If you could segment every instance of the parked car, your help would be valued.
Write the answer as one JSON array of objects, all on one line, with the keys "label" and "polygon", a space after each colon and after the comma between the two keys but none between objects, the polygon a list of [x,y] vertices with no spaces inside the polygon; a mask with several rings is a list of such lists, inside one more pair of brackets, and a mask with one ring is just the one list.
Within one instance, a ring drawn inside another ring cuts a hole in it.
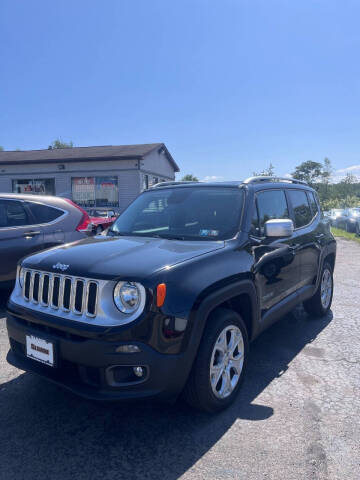
[{"label": "parked car", "polygon": [[330,212],[329,219],[330,217],[330,222],[331,226],[337,227],[340,228],[338,224],[338,222],[339,218],[343,216],[344,210],[342,209],[331,209]]},{"label": "parked car", "polygon": [[17,263],[22,257],[41,250],[85,238],[90,222],[88,214],[70,200],[56,197],[31,195],[11,194],[0,194],[0,287],[7,287],[14,283]]},{"label": "parked car", "polygon": [[249,343],[282,316],[300,302],[313,317],[327,315],[332,301],[336,243],[328,224],[322,218],[316,191],[298,180],[255,177],[242,182],[167,184],[146,190],[124,211],[105,235],[92,237],[67,248],[58,248],[28,257],[19,264],[17,281],[8,304],[7,325],[11,349],[7,358],[11,364],[24,370],[32,371],[83,396],[94,399],[121,400],[159,398],[172,401],[181,394],[194,407],[212,412],[225,408],[234,401],[243,381],[249,359]]},{"label": "parked car", "polygon": [[114,210],[102,209],[93,209],[89,211],[89,214],[93,230],[97,235],[101,233],[112,225],[118,216]]},{"label": "parked car", "polygon": [[337,227],[345,230],[348,232],[354,233],[359,231],[360,215],[360,208],[347,208],[343,210],[341,215],[337,217],[336,222]]}]

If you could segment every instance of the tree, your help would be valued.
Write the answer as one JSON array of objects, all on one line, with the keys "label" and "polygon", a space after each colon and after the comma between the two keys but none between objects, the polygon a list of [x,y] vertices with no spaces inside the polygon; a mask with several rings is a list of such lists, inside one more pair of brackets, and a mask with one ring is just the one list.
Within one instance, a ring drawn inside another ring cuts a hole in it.
[{"label": "tree", "polygon": [[324,184],[329,184],[330,182],[333,171],[333,168],[331,162],[329,158],[325,157],[322,170],[322,180]]},{"label": "tree", "polygon": [[316,183],[323,178],[323,166],[321,163],[308,160],[304,162],[297,166],[292,174],[293,178],[312,184]]},{"label": "tree", "polygon": [[0,151],[4,151],[4,149],[0,144]]},{"label": "tree", "polygon": [[187,174],[180,180],[183,181],[190,181],[197,182],[199,181],[198,178],[191,174]]},{"label": "tree", "polygon": [[62,141],[62,139],[61,138],[57,138],[50,144],[48,148],[49,150],[54,149],[73,148],[74,145],[72,141],[68,142],[69,143]]},{"label": "tree", "polygon": [[270,161],[269,167],[260,172],[253,172],[253,176],[274,176],[275,171],[274,173],[275,168],[271,162]]}]

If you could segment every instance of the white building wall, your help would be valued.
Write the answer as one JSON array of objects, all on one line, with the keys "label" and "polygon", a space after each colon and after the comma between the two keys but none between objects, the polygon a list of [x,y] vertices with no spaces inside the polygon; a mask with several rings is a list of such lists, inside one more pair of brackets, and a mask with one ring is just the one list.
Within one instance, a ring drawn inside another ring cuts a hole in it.
[{"label": "white building wall", "polygon": [[[0,192],[8,193],[12,192],[12,180],[21,179],[36,179],[55,178],[55,195],[72,198],[72,177],[97,176],[118,176],[119,198],[119,210],[122,211],[142,191],[143,185],[143,172],[167,180],[172,180],[176,177],[173,168],[164,154],[160,154],[156,150],[148,154],[142,161],[134,160],[105,160],[82,162],[67,163],[49,164],[34,164],[8,165],[0,166]],[[59,165],[64,165],[66,169],[60,170]]]},{"label": "white building wall", "polygon": [[166,179],[167,180],[175,180],[175,173],[173,167],[168,160],[164,153],[159,154],[158,150],[154,150],[147,155],[141,163],[141,170],[147,173],[151,173],[155,175]]}]

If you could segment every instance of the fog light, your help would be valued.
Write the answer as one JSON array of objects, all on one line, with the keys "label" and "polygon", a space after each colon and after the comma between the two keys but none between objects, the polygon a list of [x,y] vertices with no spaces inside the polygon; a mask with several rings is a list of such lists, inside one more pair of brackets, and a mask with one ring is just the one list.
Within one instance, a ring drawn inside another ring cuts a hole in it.
[{"label": "fog light", "polygon": [[116,348],[116,352],[121,353],[136,353],[141,351],[140,348],[136,345],[128,344],[130,345],[121,345]]},{"label": "fog light", "polygon": [[143,368],[140,366],[135,366],[137,367],[133,367],[134,374],[138,377],[143,377],[144,373],[145,373]]}]

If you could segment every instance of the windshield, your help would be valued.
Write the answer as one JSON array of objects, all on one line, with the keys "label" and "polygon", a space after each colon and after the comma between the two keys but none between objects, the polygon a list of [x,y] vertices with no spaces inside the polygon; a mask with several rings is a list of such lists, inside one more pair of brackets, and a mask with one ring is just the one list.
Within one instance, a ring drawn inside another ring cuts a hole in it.
[{"label": "windshield", "polygon": [[98,217],[102,217],[104,218],[109,216],[109,213],[107,211],[93,210],[91,211],[90,212],[90,216]]},{"label": "windshield", "polygon": [[149,190],[140,195],[118,218],[109,231],[109,235],[132,235],[169,238],[204,240],[223,240],[233,238],[239,229],[240,216],[243,202],[243,192],[238,188],[210,187],[178,187],[173,189]]},{"label": "windshield", "polygon": [[350,214],[353,216],[360,216],[360,208],[353,208],[350,210]]}]

